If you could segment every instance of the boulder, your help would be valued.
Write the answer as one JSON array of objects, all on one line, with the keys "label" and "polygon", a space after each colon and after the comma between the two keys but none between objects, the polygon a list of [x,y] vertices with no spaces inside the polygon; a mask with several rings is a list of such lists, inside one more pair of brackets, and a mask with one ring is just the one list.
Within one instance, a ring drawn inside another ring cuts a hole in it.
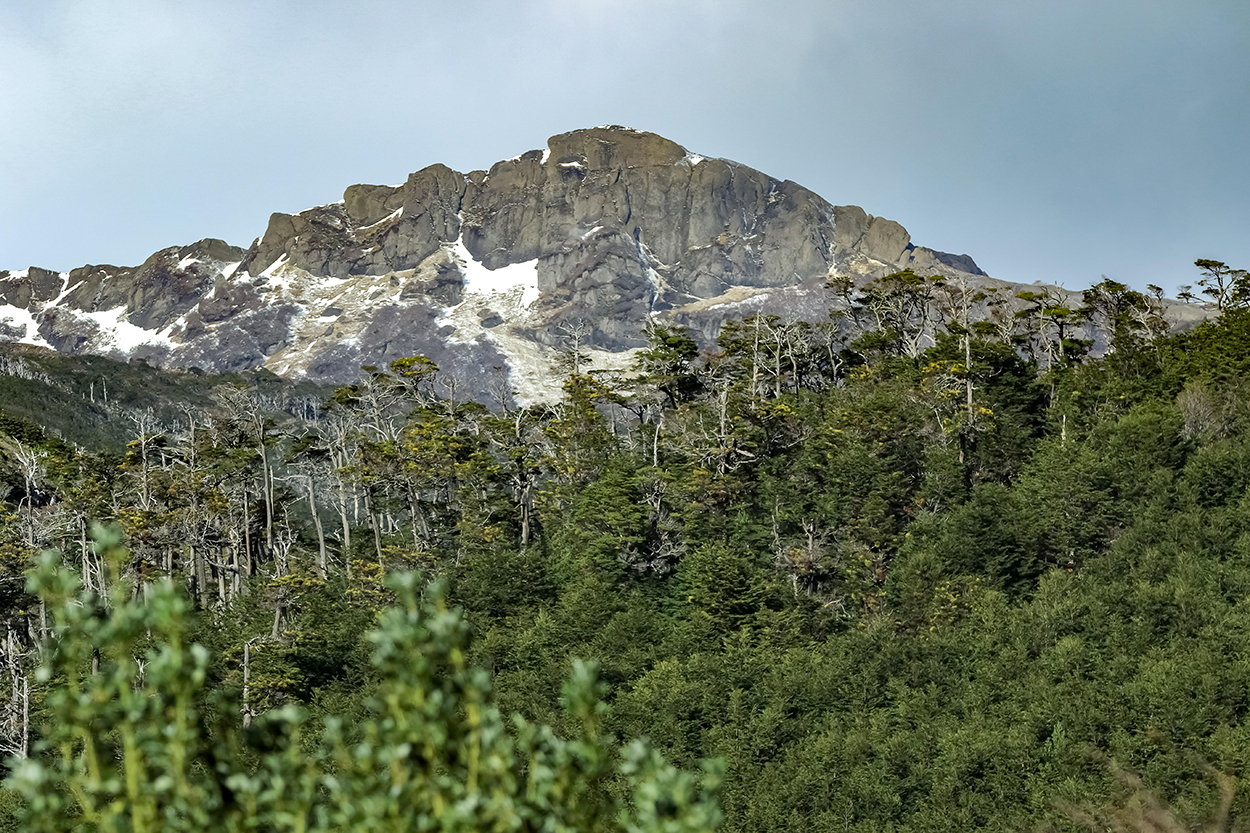
[{"label": "boulder", "polygon": [[860,246],[864,253],[887,264],[896,265],[901,263],[910,243],[910,235],[899,223],[879,217],[872,217]]}]

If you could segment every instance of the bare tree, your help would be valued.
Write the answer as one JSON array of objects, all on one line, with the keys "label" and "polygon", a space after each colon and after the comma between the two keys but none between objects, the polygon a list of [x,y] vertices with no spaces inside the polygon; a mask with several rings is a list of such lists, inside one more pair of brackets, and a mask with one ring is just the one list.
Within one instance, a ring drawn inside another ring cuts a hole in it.
[{"label": "bare tree", "polygon": [[581,375],[585,366],[589,361],[589,356],[585,351],[586,341],[592,329],[589,323],[582,319],[572,319],[557,326],[557,331],[560,335],[564,345],[560,353],[561,369],[573,375]]},{"label": "bare tree", "polygon": [[34,516],[35,500],[39,492],[39,485],[47,474],[44,462],[47,455],[44,451],[27,446],[14,438],[14,455],[22,472],[25,483],[25,494],[19,505],[24,504],[26,509],[27,545],[32,548],[36,546],[36,534]]},{"label": "bare tree", "polygon": [[13,625],[13,621],[10,617],[6,622],[3,664],[10,681],[10,696],[0,711],[0,750],[16,758],[23,759],[29,757],[30,745],[30,708],[31,696],[30,677],[27,667],[29,663],[28,653]]},{"label": "bare tree", "polygon": [[[274,403],[266,403],[254,388],[227,385],[215,388],[213,392],[214,399],[223,412],[223,418],[240,431],[240,440],[254,450],[261,464],[261,493],[264,511],[265,554],[271,553],[273,546],[275,499],[275,478],[270,457],[270,447],[275,438],[272,432],[272,420],[268,414]],[[246,490],[243,495],[246,502],[247,496]]]}]

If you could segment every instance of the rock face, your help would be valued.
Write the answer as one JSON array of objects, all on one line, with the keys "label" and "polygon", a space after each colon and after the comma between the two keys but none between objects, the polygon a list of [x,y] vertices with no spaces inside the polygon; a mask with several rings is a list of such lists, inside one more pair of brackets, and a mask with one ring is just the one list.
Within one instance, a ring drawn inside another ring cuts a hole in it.
[{"label": "rock face", "polygon": [[415,352],[428,355],[482,399],[505,382],[523,399],[534,399],[557,387],[558,374],[549,367],[550,352],[575,328],[600,367],[622,362],[642,341],[643,326],[652,317],[690,327],[709,342],[725,320],[761,312],[819,319],[829,305],[823,284],[834,273],[867,278],[909,267],[927,274],[984,276],[971,258],[914,246],[903,226],[851,206],[833,206],[809,190],[728,160],[701,157],[658,135],[617,127],[600,127],[553,136],[546,147],[465,175],[438,164],[413,173],[402,186],[351,185],[339,202],[293,214],[273,214],[263,235],[245,252],[214,239],[158,252],[139,267],[86,266],[60,275],[35,268],[0,275],[0,339],[20,329],[25,314],[36,329],[22,338],[69,352],[121,353],[168,366],[223,370],[265,366],[276,372],[332,381],[353,381],[363,364],[379,365]]}]

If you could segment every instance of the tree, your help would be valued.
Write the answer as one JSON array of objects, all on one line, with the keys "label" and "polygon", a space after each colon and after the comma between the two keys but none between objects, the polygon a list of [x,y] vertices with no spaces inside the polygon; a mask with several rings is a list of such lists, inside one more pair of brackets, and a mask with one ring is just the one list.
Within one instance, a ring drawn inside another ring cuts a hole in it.
[{"label": "tree", "polygon": [[[742,375],[746,380],[743,387],[753,407],[762,398],[768,388],[765,382],[765,375],[769,373],[774,362],[774,353],[773,333],[780,320],[776,315],[754,315],[740,321],[728,321],[722,327],[718,337],[718,345],[722,348],[723,356],[718,368],[722,374],[728,372]],[[779,380],[774,380],[774,389]],[[749,377],[745,372],[749,366]]]},{"label": "tree", "polygon": [[329,452],[320,441],[320,437],[307,425],[308,432],[294,442],[290,451],[290,467],[293,471],[287,476],[301,482],[308,502],[310,515],[316,531],[318,546],[318,556],[315,567],[318,576],[323,579],[329,574],[329,557],[324,528],[321,518],[317,497],[320,488],[329,484]]},{"label": "tree", "polygon": [[[250,448],[260,460],[260,486],[264,515],[265,555],[271,553],[273,546],[275,510],[276,505],[275,482],[270,450],[277,440],[277,436],[272,432],[275,426],[260,392],[256,389],[238,386],[221,386],[214,390],[214,397],[222,412],[221,419],[237,432],[238,446]],[[244,494],[246,500],[246,486]]]},{"label": "tree", "polygon": [[538,527],[535,509],[535,501],[541,473],[541,458],[543,454],[544,436],[542,428],[534,412],[527,408],[520,408],[485,419],[488,439],[495,449],[501,470],[511,492],[515,509],[520,548],[524,550],[532,543]]},{"label": "tree", "polygon": [[25,494],[22,501],[26,506],[26,525],[27,545],[31,547],[36,546],[37,537],[34,511],[40,485],[46,474],[45,460],[47,455],[45,451],[25,445],[14,439],[14,455],[19,463],[25,484]]},{"label": "tree", "polygon": [[1103,277],[1103,281],[1083,292],[1083,309],[1094,324],[1102,328],[1108,335],[1109,351],[1124,349],[1135,339],[1141,338],[1149,342],[1166,332],[1166,324],[1163,319],[1161,303],[1157,297],[1133,290],[1121,283]]},{"label": "tree", "polygon": [[1215,303],[1218,310],[1222,312],[1229,309],[1238,309],[1250,305],[1250,276],[1245,269],[1232,269],[1222,262],[1208,259],[1197,259],[1194,265],[1199,268],[1202,276],[1196,281],[1201,288],[1202,294],[1208,295]]},{"label": "tree", "polygon": [[986,293],[978,290],[969,284],[965,275],[961,274],[959,278],[953,281],[936,280],[934,284],[940,298],[939,309],[946,318],[945,325],[947,330],[958,338],[963,349],[963,361],[959,370],[963,378],[965,393],[965,417],[967,430],[972,430],[976,421],[976,412],[974,408],[974,389],[972,369],[972,344],[974,333],[973,329],[972,312],[975,305],[987,299]]},{"label": "tree", "polygon": [[557,328],[564,345],[557,353],[557,365],[562,372],[575,376],[583,375],[591,361],[586,349],[586,342],[592,331],[592,325],[581,318],[561,323]]},{"label": "tree", "polygon": [[1027,305],[1015,314],[1025,324],[1026,348],[1043,371],[1080,361],[1092,345],[1092,341],[1076,338],[1074,334],[1085,321],[1087,309],[1071,305],[1071,294],[1054,287],[1046,287],[1039,291],[1021,291],[1015,296]]},{"label": "tree", "polygon": [[736,631],[750,620],[764,605],[766,596],[764,573],[743,548],[724,544],[708,544],[690,552],[680,565],[676,574],[677,594],[684,599],[691,616],[707,623],[717,634]]},{"label": "tree", "polygon": [[700,388],[700,380],[697,370],[699,351],[698,346],[688,332],[680,328],[661,325],[653,320],[648,320],[644,331],[649,344],[635,356],[634,367],[641,376],[641,380],[652,385],[663,394],[668,408],[675,409],[681,404],[697,396]]},{"label": "tree", "polygon": [[875,330],[864,333],[869,339],[866,345],[874,344],[873,335],[887,353],[906,356],[915,360],[932,343],[933,305],[932,280],[916,274],[909,268],[876,279],[864,289],[855,301],[857,308],[863,311],[856,319],[866,319],[875,325]]},{"label": "tree", "polygon": [[[556,833],[591,831],[630,833],[708,833],[719,824],[717,767],[706,764],[702,778],[675,770],[644,742],[633,742],[618,751],[603,732],[603,688],[593,666],[576,662],[561,699],[576,736],[566,741],[549,728],[516,718],[509,724],[493,703],[489,674],[469,664],[469,628],[459,611],[447,609],[440,584],[428,587],[414,574],[392,580],[399,605],[384,612],[371,638],[378,683],[360,723],[330,716],[322,742],[312,739],[308,712],[292,705],[241,723],[230,697],[206,697],[210,655],[205,647],[187,641],[189,606],[167,579],[154,585],[145,602],[117,589],[107,599],[85,592],[49,552],[31,582],[55,610],[56,636],[44,652],[40,678],[52,681],[46,696],[52,719],[44,727],[41,754],[18,762],[7,785],[23,799],[17,818],[22,830],[39,833],[88,828],[102,833],[182,831],[379,831],[547,830]],[[96,542],[111,570],[126,560],[115,534],[100,532]],[[624,786],[624,796],[607,788],[613,780]],[[104,660],[95,674],[90,663],[97,654]]]}]

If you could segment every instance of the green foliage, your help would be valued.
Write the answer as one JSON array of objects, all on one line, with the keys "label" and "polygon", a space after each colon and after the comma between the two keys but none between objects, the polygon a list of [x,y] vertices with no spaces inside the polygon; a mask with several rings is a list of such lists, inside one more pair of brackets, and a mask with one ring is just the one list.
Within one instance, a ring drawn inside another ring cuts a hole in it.
[{"label": "green foliage", "polygon": [[76,575],[61,569],[56,554],[46,553],[30,582],[58,616],[53,638],[36,678],[49,688],[44,702],[51,718],[43,728],[43,743],[49,755],[20,761],[11,778],[9,786],[25,799],[20,821],[23,830],[159,830],[173,823],[203,830],[221,820],[229,789],[212,763],[221,750],[203,724],[207,716],[202,702],[208,661],[207,650],[182,642],[189,607],[166,579],[148,589],[146,602],[131,598],[134,590],[116,579],[124,554],[118,550],[116,533],[103,533],[98,540],[110,572],[110,597],[80,593]]},{"label": "green foliage", "polygon": [[167,579],[136,589],[119,580],[118,569],[127,560],[114,533],[100,532],[96,545],[109,568],[110,596],[83,593],[76,576],[62,569],[56,554],[46,553],[30,582],[51,608],[57,625],[36,678],[47,687],[42,755],[17,762],[8,786],[23,802],[16,815],[23,831],[356,830],[408,830],[709,831],[721,821],[716,801],[718,768],[708,763],[701,778],[677,771],[646,743],[634,742],[617,753],[602,730],[604,690],[592,665],[575,664],[561,699],[569,720],[579,730],[571,741],[518,717],[510,725],[493,705],[489,675],[470,664],[468,627],[461,613],[447,608],[440,585],[424,586],[415,574],[398,575],[390,583],[401,604],[384,612],[370,639],[378,685],[359,724],[328,716],[320,744],[310,738],[316,728],[307,710],[287,705],[240,727],[229,697],[208,689],[209,651],[187,640],[189,605]]},{"label": "green foliage", "polygon": [[174,372],[154,368],[143,362],[126,363],[98,356],[71,356],[14,344],[0,344],[0,360],[9,366],[0,376],[0,399],[8,416],[40,425],[67,441],[93,448],[120,451],[130,439],[131,424],[125,414],[151,409],[164,423],[179,419],[184,405],[203,408],[210,403],[212,389],[223,384],[240,384],[293,397],[305,396],[320,397],[327,391],[320,386],[306,382],[291,384],[264,370],[222,374],[206,374],[200,371]]},{"label": "green foliage", "polygon": [[695,550],[683,560],[676,578],[676,592],[685,599],[692,616],[717,632],[735,631],[749,621],[763,606],[765,595],[759,572],[748,553],[729,545],[709,544]]},{"label": "green foliage", "polygon": [[665,397],[668,407],[675,408],[681,403],[694,397],[700,386],[700,381],[695,369],[699,351],[696,342],[683,330],[650,323],[647,330],[648,346],[637,354],[634,368],[639,371],[644,382],[654,385]]},{"label": "green foliage", "polygon": [[[1250,522],[1250,316],[1231,301],[1217,318],[1179,336],[1158,331],[1159,297],[1105,279],[1082,296],[1042,287],[1015,298],[901,272],[860,286],[849,278],[832,282],[839,305],[817,325],[764,314],[726,325],[712,354],[681,330],[653,327],[634,374],[571,373],[560,402],[489,412],[466,398],[426,357],[403,358],[292,414],[269,378],[216,394],[186,428],[145,423],[124,455],[84,452],[27,420],[0,418],[4,511],[0,516],[0,598],[6,610],[0,678],[0,744],[31,751],[2,797],[29,827],[98,829],[196,825],[209,816],[220,829],[704,829],[716,822],[715,773],[692,774],[704,758],[724,759],[723,828],[731,831],[1073,828],[1061,807],[1086,807],[1090,818],[1116,819],[1125,787],[1103,761],[1115,759],[1184,818],[1208,818],[1221,798],[1201,760],[1226,773],[1250,773]],[[47,605],[23,589],[21,574],[42,547],[61,547],[63,572],[39,574]],[[121,521],[127,548],[102,559],[85,535],[92,520]],[[394,575],[416,566],[440,578],[431,588]],[[1244,796],[1228,805],[1230,824],[1250,818]],[[656,744],[616,746],[612,738],[643,736]]]}]

